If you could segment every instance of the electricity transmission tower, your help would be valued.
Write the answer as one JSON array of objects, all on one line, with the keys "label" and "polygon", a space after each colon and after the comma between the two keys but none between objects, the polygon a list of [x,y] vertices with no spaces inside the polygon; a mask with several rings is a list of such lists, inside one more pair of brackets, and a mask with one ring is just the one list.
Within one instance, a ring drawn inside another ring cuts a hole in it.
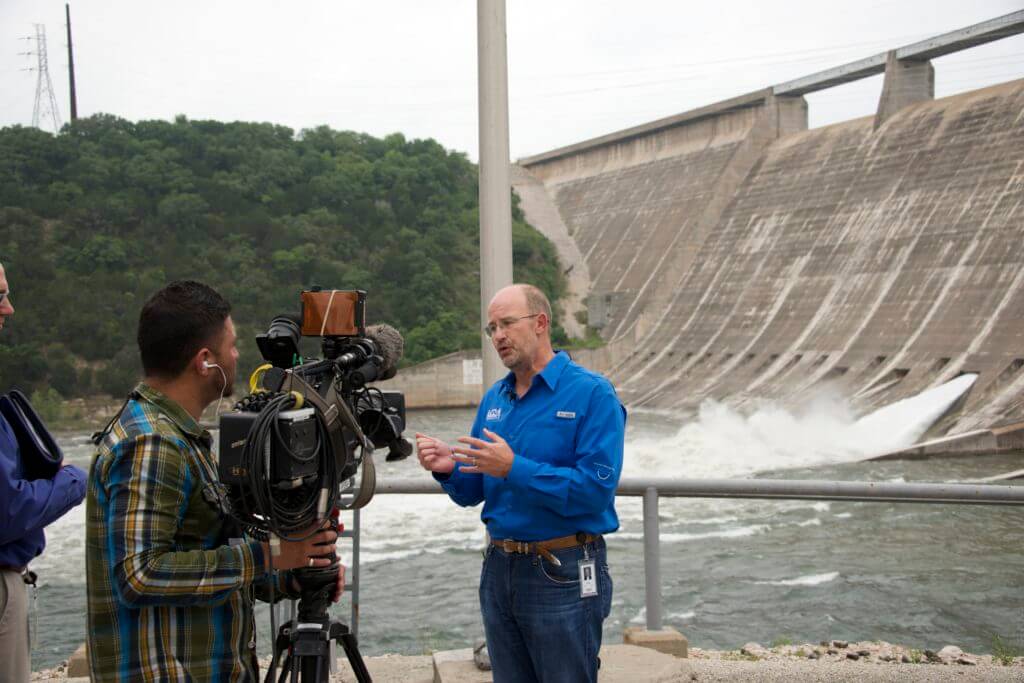
[{"label": "electricity transmission tower", "polygon": [[41,24],[35,24],[35,33],[36,49],[22,54],[37,56],[37,67],[28,71],[37,70],[37,81],[33,114],[32,126],[39,128],[42,121],[47,120],[52,121],[54,132],[60,132],[61,122],[54,91],[48,67],[48,63],[45,26]]}]

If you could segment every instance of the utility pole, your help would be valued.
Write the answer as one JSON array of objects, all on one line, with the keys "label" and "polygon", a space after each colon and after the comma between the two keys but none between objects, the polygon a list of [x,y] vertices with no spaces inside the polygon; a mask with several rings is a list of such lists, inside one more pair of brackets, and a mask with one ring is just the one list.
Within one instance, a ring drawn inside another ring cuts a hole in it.
[{"label": "utility pole", "polygon": [[70,117],[73,124],[77,119],[77,104],[74,65],[72,41],[72,35],[69,4],[65,4],[66,12],[67,42],[68,56],[69,79],[70,97]]},{"label": "utility pole", "polygon": [[48,68],[45,26],[41,24],[35,24],[35,31],[36,49],[22,54],[37,56],[37,67],[28,71],[37,70],[37,81],[33,113],[32,126],[39,128],[43,119],[48,119],[52,121],[55,133],[59,133],[61,126],[61,122],[54,92]]},{"label": "utility pole", "polygon": [[[487,325],[487,305],[498,290],[512,283],[511,190],[509,146],[507,49],[505,0],[478,0],[478,87],[479,109],[479,202],[481,273],[481,321]],[[504,376],[505,370],[489,339],[482,335],[483,390]]]}]

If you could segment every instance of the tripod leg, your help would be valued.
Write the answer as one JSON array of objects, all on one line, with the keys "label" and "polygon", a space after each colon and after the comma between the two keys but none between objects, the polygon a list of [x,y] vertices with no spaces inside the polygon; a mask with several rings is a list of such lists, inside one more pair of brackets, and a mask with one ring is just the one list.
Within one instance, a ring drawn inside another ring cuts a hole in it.
[{"label": "tripod leg", "polygon": [[286,655],[280,672],[278,676],[277,683],[286,683],[286,681],[292,660],[290,655]]},{"label": "tripod leg", "polygon": [[340,635],[339,639],[345,651],[358,683],[372,683],[372,680],[358,649],[356,638],[352,633],[345,633]]}]

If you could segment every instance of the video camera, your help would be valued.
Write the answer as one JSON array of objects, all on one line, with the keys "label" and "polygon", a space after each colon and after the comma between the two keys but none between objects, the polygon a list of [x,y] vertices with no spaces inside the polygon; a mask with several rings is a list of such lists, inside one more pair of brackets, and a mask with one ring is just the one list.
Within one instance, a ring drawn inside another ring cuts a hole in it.
[{"label": "video camera", "polygon": [[[261,355],[269,362],[252,374],[249,394],[235,404],[233,412],[220,417],[219,477],[229,513],[250,536],[274,543],[274,537],[295,541],[342,509],[359,509],[371,501],[375,488],[374,447],[388,447],[388,461],[408,457],[413,446],[401,436],[405,426],[405,400],[399,391],[382,392],[369,383],[394,377],[405,346],[399,331],[387,325],[365,326],[365,290],[323,290],[315,288],[301,293],[302,314],[275,316],[266,332],[256,338]],[[360,683],[371,681],[354,636],[345,624],[330,619],[327,610],[338,572],[337,564],[324,568],[300,568],[293,572],[301,590],[297,618],[280,626],[267,678],[271,681],[279,661],[284,656],[281,681],[290,673],[292,682],[322,683],[328,680],[329,643],[341,643]],[[322,359],[302,358],[299,343],[302,336],[321,337]]]},{"label": "video camera", "polygon": [[[251,534],[263,538],[269,532],[286,539],[337,509],[361,508],[371,500],[375,485],[373,447],[388,447],[388,461],[408,457],[413,446],[401,436],[405,426],[405,400],[401,392],[378,390],[369,383],[394,377],[405,346],[400,333],[389,325],[365,326],[365,290],[323,290],[316,288],[301,293],[302,313],[275,316],[266,333],[256,336],[257,345],[268,364],[257,370],[250,384],[251,393],[235,404],[234,411],[220,417],[219,479],[226,488],[232,514]],[[302,336],[322,337],[323,358],[311,359],[301,356],[299,343]]]}]

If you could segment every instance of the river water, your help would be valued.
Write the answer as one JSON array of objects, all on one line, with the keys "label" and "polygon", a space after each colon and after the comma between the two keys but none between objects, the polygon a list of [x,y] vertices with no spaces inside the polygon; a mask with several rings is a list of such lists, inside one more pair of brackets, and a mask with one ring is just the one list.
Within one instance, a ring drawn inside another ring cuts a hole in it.
[{"label": "river water", "polygon": [[[991,652],[995,637],[1024,647],[1024,511],[1019,508],[878,503],[736,501],[662,498],[660,506],[664,622],[684,633],[694,647],[735,648],[750,642],[882,639],[924,649],[953,643],[968,651]],[[895,481],[963,481],[1022,468],[1021,458],[1003,455],[924,461],[860,462],[865,453],[878,449],[877,435],[908,426],[906,414],[870,422],[870,435],[857,427],[839,402],[795,414],[767,406],[746,417],[714,403],[689,416],[633,412],[628,420],[625,476],[750,477]],[[379,495],[363,510],[360,647],[364,655],[411,654],[465,647],[482,634],[477,595],[483,533],[478,509],[460,509],[442,495]],[[32,564],[40,576],[33,668],[49,667],[68,657],[85,638],[84,504],[48,528],[48,550]],[[605,626],[605,642],[621,642],[624,627],[644,623],[642,510],[638,497],[617,500],[621,529],[609,538],[609,562],[615,586],[612,613]],[[450,440],[466,432],[473,418],[471,410],[411,411],[407,433],[421,431]],[[92,451],[83,434],[62,438],[67,460],[86,468]],[[381,477],[426,477],[414,459],[377,467]],[[265,608],[260,614],[259,650],[267,651],[271,634]],[[332,609],[338,619],[349,621],[348,598]],[[346,561],[351,557],[346,541],[341,544]]]}]

